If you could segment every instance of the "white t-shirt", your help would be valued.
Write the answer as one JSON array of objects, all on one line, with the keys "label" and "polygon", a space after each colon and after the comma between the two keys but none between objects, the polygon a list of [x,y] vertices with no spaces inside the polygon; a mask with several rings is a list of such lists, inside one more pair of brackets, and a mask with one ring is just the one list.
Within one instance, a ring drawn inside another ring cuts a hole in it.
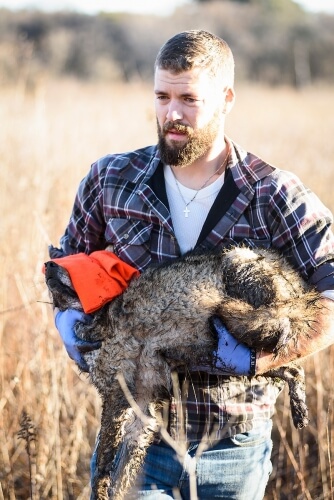
[{"label": "white t-shirt", "polygon": [[[204,223],[213,204],[224,182],[224,172],[211,184],[198,191],[185,187],[176,180],[170,166],[164,166],[164,173],[166,188],[175,234],[181,250],[182,254],[194,248],[196,244]],[[184,212],[186,205],[195,196],[194,200],[187,207],[187,214]],[[176,182],[178,182],[179,190],[177,187]]]}]

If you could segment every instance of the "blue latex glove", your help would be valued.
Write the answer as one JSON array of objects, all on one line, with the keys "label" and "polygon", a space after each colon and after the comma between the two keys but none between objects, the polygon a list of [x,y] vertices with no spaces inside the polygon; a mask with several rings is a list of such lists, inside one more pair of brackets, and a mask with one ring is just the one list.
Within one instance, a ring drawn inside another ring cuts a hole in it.
[{"label": "blue latex glove", "polygon": [[89,371],[88,366],[82,355],[82,354],[101,348],[101,342],[90,342],[84,341],[78,338],[75,333],[75,324],[78,322],[86,323],[91,320],[90,316],[82,312],[72,309],[68,309],[64,311],[58,311],[55,317],[55,323],[56,327],[59,332],[69,357],[75,361],[81,370],[87,372]]},{"label": "blue latex glove", "polygon": [[195,368],[210,373],[217,374],[221,373],[240,376],[242,375],[251,376],[255,375],[256,354],[255,350],[240,342],[228,331],[220,318],[216,316],[211,318],[211,324],[218,336],[218,343],[217,350],[213,352],[213,362],[212,366],[200,366]]},{"label": "blue latex glove", "polygon": [[217,369],[222,370],[235,375],[246,375],[250,376],[255,374],[255,351],[243,343],[239,343],[227,329],[222,321],[219,317],[215,316],[211,319],[211,323],[218,335],[218,342],[217,351],[214,351],[214,364]]}]

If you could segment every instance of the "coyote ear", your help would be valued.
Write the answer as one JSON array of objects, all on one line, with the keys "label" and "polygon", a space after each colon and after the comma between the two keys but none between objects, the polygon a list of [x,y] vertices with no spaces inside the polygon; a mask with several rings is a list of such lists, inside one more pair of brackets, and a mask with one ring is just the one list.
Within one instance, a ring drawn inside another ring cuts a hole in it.
[{"label": "coyote ear", "polygon": [[85,340],[94,341],[102,341],[110,335],[111,328],[110,325],[110,321],[108,311],[104,305],[103,307],[94,312],[89,314],[91,319],[84,323],[80,324],[81,333],[84,332],[83,335]]},{"label": "coyote ear", "polygon": [[109,311],[109,303],[107,303],[99,309],[93,313],[92,314],[94,323],[99,326],[106,327],[111,324],[112,318]]}]

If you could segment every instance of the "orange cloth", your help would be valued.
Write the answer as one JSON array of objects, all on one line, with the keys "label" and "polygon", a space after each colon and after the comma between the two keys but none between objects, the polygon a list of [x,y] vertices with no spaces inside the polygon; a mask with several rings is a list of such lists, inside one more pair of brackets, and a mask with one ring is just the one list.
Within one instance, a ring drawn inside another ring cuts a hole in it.
[{"label": "orange cloth", "polygon": [[114,254],[108,251],[94,251],[89,255],[82,253],[75,254],[59,258],[52,259],[52,261],[65,268],[69,274],[74,288],[79,297],[82,306],[85,313],[92,313],[114,298],[119,295],[127,288],[128,284],[133,277],[138,277],[140,273],[137,269],[122,261]]}]

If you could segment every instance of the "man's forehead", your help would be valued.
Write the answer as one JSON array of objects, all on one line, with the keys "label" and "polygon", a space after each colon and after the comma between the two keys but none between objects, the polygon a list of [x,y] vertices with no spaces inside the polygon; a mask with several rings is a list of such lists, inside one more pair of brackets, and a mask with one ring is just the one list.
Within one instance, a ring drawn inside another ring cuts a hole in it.
[{"label": "man's forehead", "polygon": [[207,87],[212,87],[213,83],[213,78],[206,69],[196,68],[186,71],[179,73],[172,72],[168,70],[157,68],[155,72],[155,89],[165,86],[176,86],[194,88],[200,88],[204,89]]}]

